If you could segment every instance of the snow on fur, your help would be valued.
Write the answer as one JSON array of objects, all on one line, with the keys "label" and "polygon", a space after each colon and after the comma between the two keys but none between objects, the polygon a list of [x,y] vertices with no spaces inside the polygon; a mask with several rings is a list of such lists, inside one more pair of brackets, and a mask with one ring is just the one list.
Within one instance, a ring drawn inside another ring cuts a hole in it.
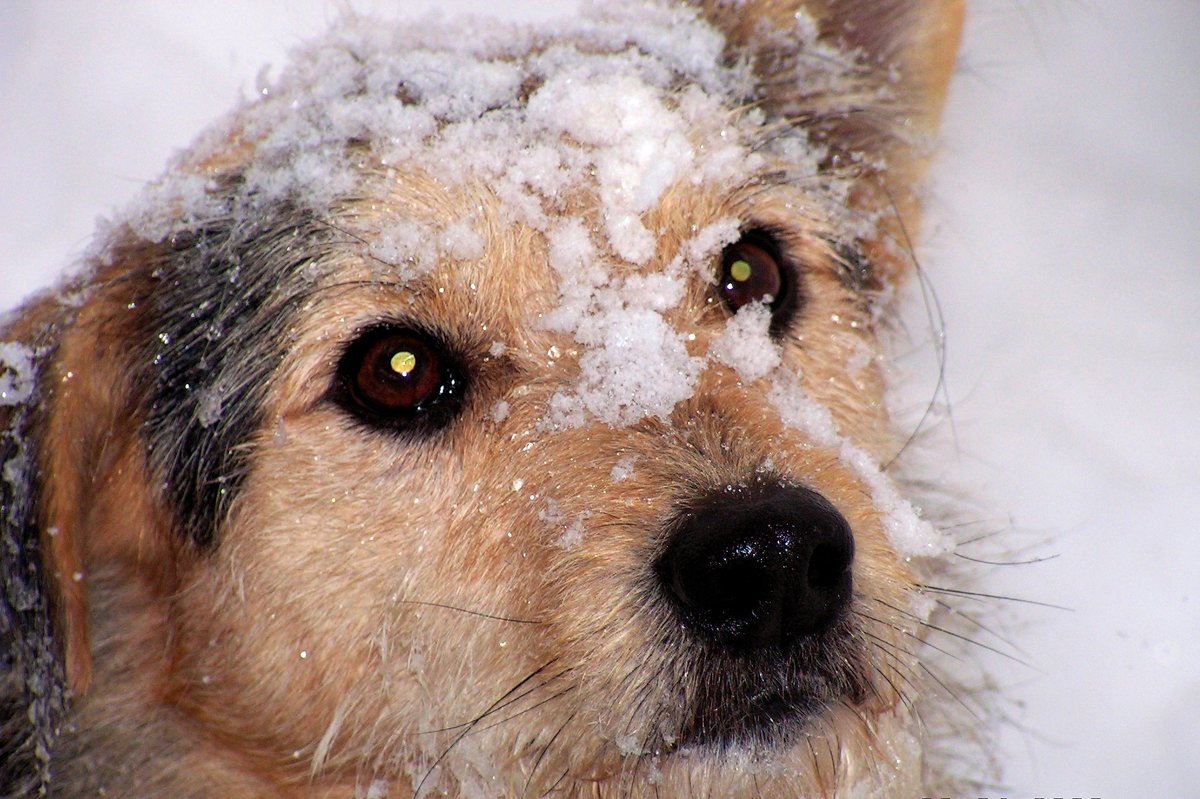
[{"label": "snow on fur", "polygon": [[[804,393],[801,377],[784,370],[779,346],[770,339],[767,307],[752,304],[734,315],[706,355],[689,354],[687,336],[667,319],[698,270],[709,281],[719,250],[739,236],[738,219],[726,219],[702,229],[677,253],[663,255],[642,218],[678,183],[726,191],[777,162],[802,175],[827,217],[861,229],[870,219],[846,220],[846,183],[818,173],[823,152],[799,130],[765,136],[766,116],[753,110],[732,114],[753,81],[746,64],[726,64],[723,37],[692,9],[654,2],[620,2],[535,29],[497,22],[393,24],[367,18],[347,18],[329,34],[300,48],[276,80],[262,80],[258,95],[201,137],[196,146],[118,220],[153,242],[207,218],[250,216],[266,204],[286,200],[323,215],[342,198],[370,194],[361,164],[366,159],[391,170],[416,165],[444,186],[486,185],[497,196],[510,224],[526,225],[544,234],[559,290],[558,306],[540,320],[543,328],[571,336],[578,346],[579,377],[553,394],[542,421],[549,430],[593,424],[630,425],[648,417],[665,418],[691,394],[712,361],[734,368],[744,381],[770,380],[772,401],[784,422],[837,452],[871,490],[896,550],[905,557],[942,555],[950,544],[917,514],[867,454],[842,438],[827,411]],[[477,260],[484,252],[482,237],[468,218],[437,230],[410,219],[392,219],[367,232],[366,251],[403,282],[431,271],[443,260]],[[231,141],[251,145],[242,185],[233,200],[220,199],[202,165],[227,151]],[[794,33],[821,57],[820,78],[836,96],[837,65],[851,60],[816,39],[815,25],[800,13]],[[589,190],[600,201],[598,224],[570,213],[572,194]],[[6,399],[24,391],[19,369],[0,386]],[[215,393],[202,408],[205,423],[221,410],[221,396]],[[504,421],[510,408],[503,401],[491,408],[491,419]]]}]

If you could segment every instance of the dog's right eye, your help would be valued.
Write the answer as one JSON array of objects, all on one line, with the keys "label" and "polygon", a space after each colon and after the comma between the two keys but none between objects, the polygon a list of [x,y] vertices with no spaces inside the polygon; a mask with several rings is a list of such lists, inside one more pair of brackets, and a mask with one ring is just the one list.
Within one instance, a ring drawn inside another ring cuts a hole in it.
[{"label": "dog's right eye", "polygon": [[409,430],[418,427],[427,430],[441,426],[451,417],[461,398],[464,386],[463,374],[446,348],[435,336],[412,328],[386,326],[365,331],[347,348],[340,361],[334,399],[342,407],[372,425]]}]

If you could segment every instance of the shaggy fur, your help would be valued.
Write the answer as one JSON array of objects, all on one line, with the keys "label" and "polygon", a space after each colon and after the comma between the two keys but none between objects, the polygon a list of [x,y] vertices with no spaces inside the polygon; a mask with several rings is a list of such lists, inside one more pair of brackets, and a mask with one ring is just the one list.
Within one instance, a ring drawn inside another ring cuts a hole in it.
[{"label": "shaggy fur", "polygon": [[[204,177],[205,214],[161,203],[165,233],[123,223],[106,232],[86,275],[56,295],[33,299],[0,327],[9,397],[0,406],[0,560],[3,566],[0,792],[10,796],[773,796],[919,795],[954,788],[958,770],[944,755],[948,696],[923,658],[925,584],[939,563],[896,551],[874,467],[889,467],[903,444],[886,413],[880,339],[893,290],[910,272],[919,180],[954,59],[962,10],[957,0],[715,0],[695,10],[725,37],[724,66],[752,77],[727,104],[731,121],[757,114],[755,149],[773,153],[735,185],[674,182],[639,219],[654,236],[654,255],[637,264],[600,245],[595,257],[623,279],[660,273],[705,227],[733,217],[744,235],[766,231],[795,280],[795,313],[771,328],[784,371],[831,419],[842,447],[791,419],[778,379],[744,379],[736,359],[709,358],[690,395],[666,412],[613,423],[591,418],[564,424],[555,404],[578,381],[589,347],[546,323],[562,302],[552,234],[515,218],[485,179],[448,184],[420,163],[383,164],[369,141],[344,142],[362,182],[317,205],[293,189],[268,198],[246,194],[263,132],[245,109],[174,171]],[[656,570],[677,531],[704,515],[799,489],[821,495],[853,530],[853,594],[846,613],[785,651],[741,651],[703,633],[676,607]],[[402,423],[357,410],[346,362],[379,326],[419,332],[455,374],[444,404]],[[390,278],[369,246],[374,233],[396,218],[437,229],[469,217],[482,244],[404,279]],[[719,246],[662,317],[687,336],[689,356],[715,352],[730,315],[714,297]],[[770,146],[796,136],[822,154],[817,176],[843,187],[839,211]],[[552,212],[602,229],[601,190],[585,185],[566,192]],[[519,96],[524,103],[547,77],[529,74]],[[825,70],[838,80],[797,82]],[[397,102],[416,102],[402,81]]]}]

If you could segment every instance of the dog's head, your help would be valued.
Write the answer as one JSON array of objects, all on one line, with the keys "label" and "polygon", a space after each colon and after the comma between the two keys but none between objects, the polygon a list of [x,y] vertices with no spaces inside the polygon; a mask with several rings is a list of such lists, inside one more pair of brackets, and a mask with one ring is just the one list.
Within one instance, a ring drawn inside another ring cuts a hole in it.
[{"label": "dog's head", "polygon": [[86,276],[8,319],[2,346],[4,613],[13,773],[72,786],[132,784],[178,796],[316,790],[345,795],[812,795],[863,785],[920,785],[922,675],[911,651],[924,611],[917,569],[947,548],[882,472],[900,447],[885,410],[878,334],[893,288],[909,268],[918,182],[954,55],[961,13],[958,2],[764,2],[623,6],[550,29],[391,27],[352,21],[302,52],[281,79],[207,135],[101,237]]}]

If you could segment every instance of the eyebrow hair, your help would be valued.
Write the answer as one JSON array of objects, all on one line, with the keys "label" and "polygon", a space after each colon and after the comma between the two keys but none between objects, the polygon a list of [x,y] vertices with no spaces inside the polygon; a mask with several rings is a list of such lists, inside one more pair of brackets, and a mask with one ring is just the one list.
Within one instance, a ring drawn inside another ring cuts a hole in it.
[{"label": "eyebrow hair", "polygon": [[215,219],[177,233],[165,240],[148,272],[140,301],[144,306],[132,359],[143,418],[142,432],[151,472],[163,488],[186,538],[201,549],[215,547],[221,524],[249,474],[252,438],[264,423],[264,404],[270,379],[286,352],[291,319],[316,287],[314,264],[330,253],[334,238],[329,227],[315,221],[312,213],[282,202],[260,214]]}]

